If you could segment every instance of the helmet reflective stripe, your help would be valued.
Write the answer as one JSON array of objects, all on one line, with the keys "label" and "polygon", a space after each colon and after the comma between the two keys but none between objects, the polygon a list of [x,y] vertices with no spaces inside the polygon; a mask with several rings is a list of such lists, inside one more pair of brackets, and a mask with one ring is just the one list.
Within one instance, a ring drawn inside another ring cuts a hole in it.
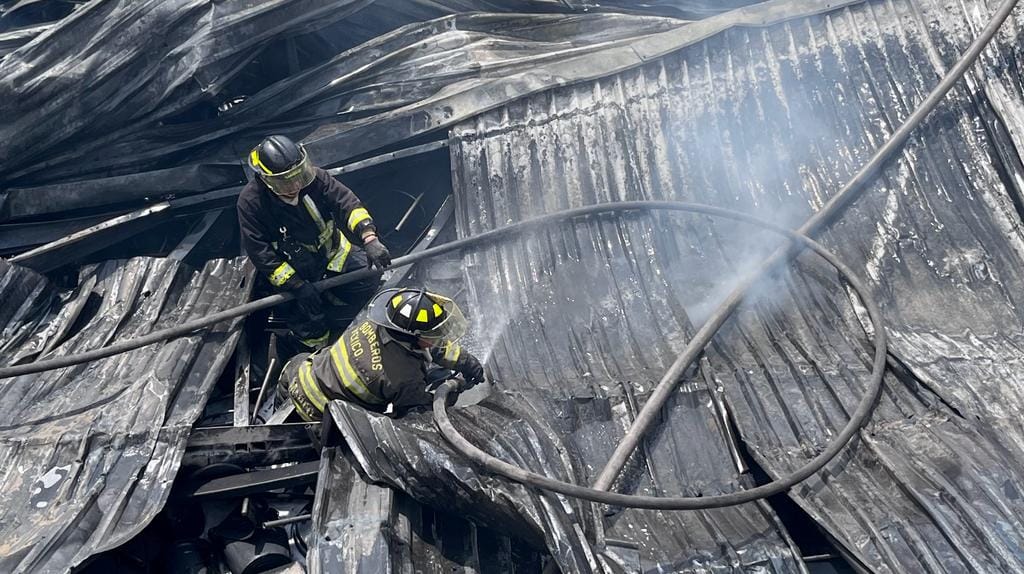
[{"label": "helmet reflective stripe", "polygon": [[373,404],[382,404],[383,400],[377,397],[371,392],[353,367],[350,361],[343,336],[331,347],[330,352],[335,370],[342,382],[348,390],[365,402]]},{"label": "helmet reflective stripe", "polygon": [[250,164],[255,168],[257,168],[267,175],[271,175],[274,173],[270,169],[263,164],[259,156],[259,147],[255,147],[250,153]]}]

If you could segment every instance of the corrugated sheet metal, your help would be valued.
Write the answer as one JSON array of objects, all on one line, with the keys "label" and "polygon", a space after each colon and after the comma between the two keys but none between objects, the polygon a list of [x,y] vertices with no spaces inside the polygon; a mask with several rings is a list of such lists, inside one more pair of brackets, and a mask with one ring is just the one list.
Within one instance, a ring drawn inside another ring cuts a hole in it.
[{"label": "corrugated sheet metal", "polygon": [[[606,516],[602,507],[514,483],[481,471],[456,453],[438,434],[429,412],[394,420],[339,402],[330,408],[364,474],[373,481],[389,484],[431,507],[448,509],[480,524],[547,549],[563,572],[600,573],[648,571],[717,572],[803,572],[802,564],[767,508],[757,505],[698,513],[625,512]],[[507,376],[497,383],[499,389],[478,406],[456,408],[450,414],[467,438],[504,458],[540,474],[568,481],[582,481],[611,453],[612,439],[627,417],[621,395],[568,386],[562,393],[531,385],[530,373]],[[689,444],[686,466],[678,459],[640,461],[627,470],[628,483],[648,492],[675,494],[734,490],[737,480],[709,405],[708,395],[695,385],[692,393],[679,397],[666,413],[671,422],[658,440]],[[629,548],[639,543],[641,554]]]},{"label": "corrugated sheet metal", "polygon": [[[547,13],[557,1],[529,2],[498,0],[483,5],[509,13],[460,13],[416,24],[410,18],[453,13],[467,2],[408,1],[397,11],[368,0],[298,0],[259,3],[258,7],[207,0],[154,1],[86,3],[47,32],[0,59],[0,106],[8,122],[0,124],[0,158],[6,169],[0,173],[0,221],[55,219],[82,209],[111,211],[157,198],[195,194],[240,185],[247,176],[238,158],[269,132],[280,131],[306,143],[312,157],[321,165],[335,165],[440,131],[481,112],[547,88],[617,72],[731,26],[776,20],[825,10],[818,0],[776,0],[713,16],[693,25],[675,18],[607,13],[602,10],[572,14],[532,13],[532,7]],[[286,66],[286,39],[347,17],[313,43],[320,58],[302,59],[306,67]],[[91,63],[113,57],[120,65],[95,68]],[[375,38],[349,50],[364,34]],[[230,104],[224,112],[215,112],[217,104]],[[164,31],[157,39],[151,29]]]},{"label": "corrugated sheet metal", "polygon": [[[1018,10],[976,68],[937,111],[871,189],[824,234],[822,240],[873,283],[888,320],[895,366],[872,422],[842,457],[790,494],[860,564],[875,572],[1010,572],[1024,569],[1021,408],[1021,345],[1024,239],[1021,212],[1024,76],[1021,72],[1023,10]],[[469,235],[535,215],[592,203],[633,199],[683,199],[731,207],[793,225],[802,221],[840,187],[923,97],[983,25],[996,3],[977,0],[881,1],[771,27],[729,30],[641,69],[528,98],[457,126],[452,147],[460,235]],[[617,386],[626,382],[641,398],[684,344],[689,319],[698,323],[742,271],[767,253],[771,237],[738,226],[694,217],[640,215],[620,219],[594,218],[466,256],[470,307],[496,335],[478,344],[505,387],[538,389],[530,402],[595,396],[611,401],[608,423],[564,435],[565,446],[581,450],[579,434],[595,444],[613,444],[627,420]],[[773,476],[785,474],[817,453],[848,417],[866,381],[866,342],[856,308],[831,271],[809,261],[767,285],[718,336],[701,371],[721,387],[750,454]],[[696,373],[680,389],[677,406],[696,394],[703,409],[671,410],[647,446],[656,474],[670,477],[666,494],[708,492],[737,486],[724,452],[697,430],[711,416]],[[720,513],[624,513],[607,534],[640,541],[646,557],[665,566],[669,547],[682,558],[707,548],[735,547],[741,560],[702,563],[707,570],[743,568],[744,540],[719,534],[723,523],[750,532],[766,524],[744,507]],[[588,452],[584,483],[592,480],[611,447]]]},{"label": "corrugated sheet metal", "polygon": [[311,573],[373,572],[378,573],[433,573],[472,572],[484,574],[507,574],[540,572],[540,554],[522,541],[496,530],[480,527],[445,509],[435,509],[419,504],[407,496],[390,488],[367,483],[346,459],[341,446],[324,449],[314,511],[312,539],[307,559]]},{"label": "corrugated sheet metal", "polygon": [[[203,409],[210,390],[231,355],[240,332],[237,321],[204,330],[193,335],[86,364],[38,374],[0,380],[0,572],[65,572],[96,552],[116,547],[136,534],[161,510],[177,470],[191,426]],[[0,261],[0,316],[4,341],[1,355],[5,365],[42,350],[42,358],[73,354],[170,326],[238,304],[248,296],[249,275],[241,259],[212,261],[196,271],[173,259],[136,258],[86,267],[80,275],[79,288],[60,304],[45,279],[31,271]]]}]

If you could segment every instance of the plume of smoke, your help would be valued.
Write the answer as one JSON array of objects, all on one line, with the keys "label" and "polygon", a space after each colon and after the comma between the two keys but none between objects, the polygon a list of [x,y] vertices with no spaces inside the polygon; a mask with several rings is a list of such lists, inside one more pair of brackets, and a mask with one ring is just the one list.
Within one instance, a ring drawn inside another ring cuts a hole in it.
[{"label": "plume of smoke", "polygon": [[[830,169],[822,151],[839,145],[829,121],[810,109],[792,110],[774,95],[782,92],[781,87],[773,93],[756,93],[758,106],[746,106],[744,101],[725,106],[738,112],[734,116],[712,118],[705,114],[693,118],[675,138],[690,164],[699,170],[710,187],[686,191],[697,201],[727,207],[791,229],[799,227],[813,212],[821,190],[826,184],[822,175]],[[711,258],[717,253],[722,261],[708,261],[715,271],[704,281],[700,299],[687,305],[687,311],[694,325],[701,325],[740,282],[754,273],[771,254],[789,242],[787,238],[749,224],[717,219],[711,226],[709,236],[698,238],[703,243],[717,244],[718,249],[707,249]],[[757,283],[745,300],[775,300],[785,287],[788,267]]]}]

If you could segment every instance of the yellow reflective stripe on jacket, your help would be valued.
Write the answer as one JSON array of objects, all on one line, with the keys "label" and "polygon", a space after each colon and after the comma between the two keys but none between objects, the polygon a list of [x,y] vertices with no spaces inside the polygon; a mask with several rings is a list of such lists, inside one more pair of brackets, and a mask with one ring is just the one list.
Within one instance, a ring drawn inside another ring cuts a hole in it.
[{"label": "yellow reflective stripe on jacket", "polygon": [[329,252],[333,252],[333,246],[332,241],[335,231],[333,219],[329,224],[324,220],[320,212],[315,203],[309,195],[303,196],[303,204],[309,214],[314,221],[318,229],[318,242],[317,249],[321,246],[326,245]]},{"label": "yellow reflective stripe on jacket", "polygon": [[285,262],[280,265],[269,275],[269,279],[272,285],[276,287],[282,287],[297,271],[287,262]]},{"label": "yellow reflective stripe on jacket", "polygon": [[351,242],[342,234],[338,232],[338,249],[333,253],[332,257],[327,266],[327,269],[334,272],[342,272],[345,264],[350,253],[352,246]]},{"label": "yellow reflective stripe on jacket", "polygon": [[444,347],[445,351],[443,356],[444,360],[449,361],[453,363],[457,362],[461,354],[461,346],[454,342],[449,341]]},{"label": "yellow reflective stripe on jacket", "polygon": [[299,373],[299,380],[304,393],[318,410],[322,412],[327,404],[328,399],[323,393],[312,372],[312,362],[307,360],[300,366]]},{"label": "yellow reflective stripe on jacket", "polygon": [[359,376],[349,361],[348,351],[344,343],[344,338],[341,338],[336,344],[332,345],[330,351],[336,371],[346,388],[362,400],[368,403],[379,404],[383,402],[371,392]]},{"label": "yellow reflective stripe on jacket", "polygon": [[351,211],[349,216],[347,225],[350,231],[355,232],[357,225],[366,220],[371,219],[371,217],[366,208],[360,207]]}]

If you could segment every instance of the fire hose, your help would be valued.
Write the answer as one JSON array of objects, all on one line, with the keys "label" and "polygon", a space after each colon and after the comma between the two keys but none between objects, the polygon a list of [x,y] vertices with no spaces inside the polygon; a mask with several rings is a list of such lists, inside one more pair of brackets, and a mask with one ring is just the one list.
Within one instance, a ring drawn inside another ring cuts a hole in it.
[{"label": "fire hose", "polygon": [[[461,454],[492,472],[521,483],[581,499],[623,507],[669,510],[693,510],[730,506],[749,502],[783,492],[814,474],[836,456],[857,433],[870,416],[882,387],[887,357],[886,338],[881,311],[869,294],[868,288],[833,254],[817,242],[800,233],[780,227],[748,215],[720,208],[696,204],[677,203],[660,205],[658,209],[683,211],[728,218],[753,224],[786,237],[810,249],[833,266],[857,295],[866,310],[872,326],[874,349],[870,379],[863,396],[850,419],[830,444],[809,462],[785,477],[751,489],[722,495],[698,497],[660,497],[622,494],[560,481],[519,468],[490,455],[473,445],[457,431],[449,418],[446,408],[448,395],[455,389],[456,383],[449,380],[436,391],[433,403],[434,419],[442,435]],[[653,399],[649,399],[645,405],[650,405]]]},{"label": "fire hose", "polygon": [[[738,217],[735,213],[719,209],[694,211],[746,221],[787,236],[796,242],[775,252],[737,286],[700,328],[655,388],[591,488],[551,479],[506,463],[478,449],[458,433],[447,416],[444,398],[453,390],[450,385],[439,388],[434,401],[434,418],[441,432],[458,451],[491,471],[521,483],[591,501],[627,507],[673,510],[716,508],[748,502],[783,492],[810,476],[834,458],[867,420],[881,387],[885,368],[885,335],[879,310],[857,278],[829,252],[808,237],[827,223],[866,188],[907,141],[912,133],[936,107],[973,64],[1017,4],[1017,0],[1004,0],[975,40],[925,99],[845,186],[795,232],[785,230],[748,216]],[[748,290],[765,275],[797,254],[800,246],[810,248],[836,268],[861,299],[873,324],[875,351],[871,378],[864,396],[850,420],[829,447],[795,472],[764,485],[740,492],[707,497],[665,498],[620,494],[609,491],[624,466],[676,388],[683,373],[696,359],[743,299]]]},{"label": "fire hose", "polygon": [[[417,253],[400,257],[393,260],[391,268],[402,267],[455,251],[476,247],[573,219],[603,213],[617,213],[631,211],[655,211],[660,210],[720,213],[735,218],[748,217],[741,213],[704,205],[672,201],[627,201],[586,206],[541,216],[423,250]],[[122,341],[82,353],[0,368],[0,379],[37,373],[81,364],[127,352],[147,345],[188,335],[200,329],[277,305],[294,298],[291,293],[285,292],[266,297],[139,337]],[[321,291],[380,274],[376,269],[364,268],[314,283],[315,287]],[[755,220],[772,229],[772,224]],[[777,227],[785,235],[788,231]]]}]

